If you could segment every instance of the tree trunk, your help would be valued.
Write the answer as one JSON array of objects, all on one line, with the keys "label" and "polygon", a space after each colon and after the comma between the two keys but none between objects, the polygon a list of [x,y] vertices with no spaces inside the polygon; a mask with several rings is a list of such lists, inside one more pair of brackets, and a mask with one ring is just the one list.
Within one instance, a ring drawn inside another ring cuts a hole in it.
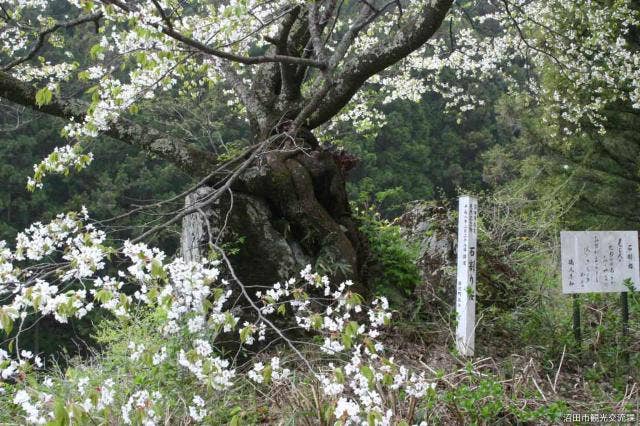
[{"label": "tree trunk", "polygon": [[[366,241],[359,231],[348,202],[345,186],[345,172],[338,157],[314,143],[312,150],[289,152],[275,150],[259,158],[232,186],[232,190],[204,211],[184,217],[181,250],[185,259],[194,260],[205,254],[210,238],[226,248],[239,279],[246,285],[270,285],[296,276],[307,264],[311,264],[315,271],[329,275],[336,283],[351,278],[356,285],[355,291],[367,295],[364,268],[366,253]],[[186,204],[192,204],[212,191],[206,187],[187,197]]]}]

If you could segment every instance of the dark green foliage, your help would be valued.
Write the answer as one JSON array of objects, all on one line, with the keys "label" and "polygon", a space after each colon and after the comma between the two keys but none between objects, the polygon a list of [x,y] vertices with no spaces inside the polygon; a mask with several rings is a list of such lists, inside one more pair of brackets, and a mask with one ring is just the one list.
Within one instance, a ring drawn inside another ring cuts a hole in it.
[{"label": "dark green foliage", "polygon": [[408,242],[402,238],[399,226],[381,218],[374,208],[370,208],[362,210],[357,210],[357,216],[361,224],[361,230],[368,238],[371,257],[369,261],[368,273],[374,292],[389,297],[391,302],[400,305],[406,297],[411,295],[415,287],[420,281],[420,275],[416,264],[418,253],[418,247]]},{"label": "dark green foliage", "polygon": [[[4,182],[0,200],[0,239],[10,240],[33,221],[48,221],[60,212],[80,209],[84,204],[94,220],[102,220],[128,211],[135,205],[166,198],[175,195],[190,182],[189,178],[174,167],[158,160],[151,159],[134,149],[120,143],[105,138],[95,141],[90,148],[95,156],[94,163],[79,176],[49,176],[43,188],[32,193],[26,190],[26,178],[33,172],[33,164],[38,162],[62,142],[59,133],[61,121],[36,115],[33,120],[18,131],[1,135],[0,142],[0,181]],[[117,224],[125,227],[137,224],[134,220],[126,220]],[[132,235],[129,231],[118,235],[124,237]],[[175,244],[169,247],[175,249]]]},{"label": "dark green foliage", "polygon": [[573,205],[564,220],[567,229],[633,229],[640,226],[640,217],[637,212],[640,207],[640,194],[638,190],[640,182],[640,140],[637,136],[640,122],[635,115],[627,112],[610,112],[606,135],[601,135],[595,132],[569,137],[565,140],[556,136],[554,127],[542,121],[544,109],[531,106],[527,97],[503,97],[497,106],[500,133],[507,136],[507,129],[514,126],[520,129],[518,137],[512,136],[508,144],[493,147],[484,154],[484,178],[493,188],[518,185],[524,182],[531,182],[530,195],[535,197],[555,191],[555,197],[572,201]]},{"label": "dark green foliage", "polygon": [[[460,116],[445,111],[444,102],[435,95],[426,95],[419,104],[407,101],[398,101],[384,107],[388,123],[375,135],[364,136],[350,135],[338,139],[338,143],[360,158],[359,165],[350,174],[350,191],[352,198],[369,205],[375,202],[387,218],[401,213],[405,202],[418,199],[433,199],[441,192],[450,197],[455,196],[457,188],[479,189],[485,186],[481,179],[483,166],[480,154],[498,142],[492,105],[488,105]],[[490,89],[486,89],[486,96],[491,97]]]}]

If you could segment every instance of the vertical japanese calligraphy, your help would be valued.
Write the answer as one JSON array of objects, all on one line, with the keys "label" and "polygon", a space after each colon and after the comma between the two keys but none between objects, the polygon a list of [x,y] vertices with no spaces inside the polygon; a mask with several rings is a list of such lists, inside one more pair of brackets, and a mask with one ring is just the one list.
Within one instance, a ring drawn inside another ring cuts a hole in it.
[{"label": "vertical japanese calligraphy", "polygon": [[628,290],[624,283],[629,278],[637,289],[640,282],[638,256],[638,231],[562,231],[561,236],[561,254],[563,293],[612,292],[624,292]]},{"label": "vertical japanese calligraphy", "polygon": [[462,196],[459,200],[458,236],[456,306],[458,320],[456,332],[456,343],[458,351],[465,356],[473,356],[474,352],[475,328],[475,298],[476,294],[477,220],[477,212],[478,208],[477,199],[469,196]]}]

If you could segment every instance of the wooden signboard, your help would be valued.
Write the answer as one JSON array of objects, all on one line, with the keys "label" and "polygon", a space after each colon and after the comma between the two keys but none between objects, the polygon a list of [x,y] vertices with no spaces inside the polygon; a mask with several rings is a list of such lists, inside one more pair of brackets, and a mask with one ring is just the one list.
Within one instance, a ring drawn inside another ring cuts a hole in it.
[{"label": "wooden signboard", "polygon": [[620,292],[626,292],[625,280],[630,279],[636,289],[640,283],[638,256],[638,231],[562,231],[561,236],[561,252],[563,293]]}]

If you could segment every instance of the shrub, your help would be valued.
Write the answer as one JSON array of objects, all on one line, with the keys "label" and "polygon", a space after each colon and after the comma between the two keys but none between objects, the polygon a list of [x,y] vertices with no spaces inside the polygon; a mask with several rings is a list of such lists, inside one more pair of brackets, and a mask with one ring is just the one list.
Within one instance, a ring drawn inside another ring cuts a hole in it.
[{"label": "shrub", "polygon": [[420,273],[416,265],[420,247],[409,242],[402,237],[400,226],[381,217],[374,207],[366,209],[356,209],[356,214],[361,224],[360,229],[367,237],[370,250],[369,273],[372,287],[376,293],[390,298],[392,304],[401,304],[406,297],[411,295],[420,281]]}]

